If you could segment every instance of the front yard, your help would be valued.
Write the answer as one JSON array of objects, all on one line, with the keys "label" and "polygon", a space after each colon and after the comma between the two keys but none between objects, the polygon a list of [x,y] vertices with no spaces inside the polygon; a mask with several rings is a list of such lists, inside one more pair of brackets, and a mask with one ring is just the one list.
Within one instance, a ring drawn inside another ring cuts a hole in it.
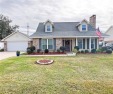
[{"label": "front yard", "polygon": [[[112,55],[104,54],[98,54],[100,55],[94,54],[85,54],[83,55],[81,54],[75,57],[29,57],[25,56],[15,57],[0,61],[0,94],[113,94],[113,53]],[[50,65],[41,65],[35,64],[35,61],[41,59],[53,59],[54,61],[54,63]]]}]

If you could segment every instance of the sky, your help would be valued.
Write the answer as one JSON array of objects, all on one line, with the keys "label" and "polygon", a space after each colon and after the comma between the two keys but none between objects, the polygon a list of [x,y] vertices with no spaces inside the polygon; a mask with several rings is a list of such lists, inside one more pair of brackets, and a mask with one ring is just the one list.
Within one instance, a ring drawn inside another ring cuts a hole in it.
[{"label": "sky", "polygon": [[19,25],[19,31],[25,33],[27,32],[27,24],[29,24],[29,33],[31,34],[35,32],[38,26],[39,22],[44,22],[48,19],[52,21],[53,22],[79,22],[85,19],[89,21],[89,17],[93,15],[94,14],[96,15],[96,19],[97,23],[96,26],[100,28],[101,32],[105,32],[112,24],[113,26],[113,0],[0,0],[0,14],[4,14],[2,15],[7,16],[13,21],[12,24],[13,25]]}]

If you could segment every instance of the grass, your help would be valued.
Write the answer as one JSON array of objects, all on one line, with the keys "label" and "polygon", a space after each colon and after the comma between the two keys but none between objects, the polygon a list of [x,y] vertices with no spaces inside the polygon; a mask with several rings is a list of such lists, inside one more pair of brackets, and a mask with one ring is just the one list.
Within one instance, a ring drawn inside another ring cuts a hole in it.
[{"label": "grass", "polygon": [[[4,60],[0,61],[0,94],[113,94],[113,55],[105,55],[99,54],[101,55],[97,55],[93,54],[95,55],[79,55],[75,57],[28,57],[26,56],[14,57]],[[53,59],[54,61],[54,63],[50,65],[40,65],[33,63],[37,60],[41,60],[39,59]]]}]

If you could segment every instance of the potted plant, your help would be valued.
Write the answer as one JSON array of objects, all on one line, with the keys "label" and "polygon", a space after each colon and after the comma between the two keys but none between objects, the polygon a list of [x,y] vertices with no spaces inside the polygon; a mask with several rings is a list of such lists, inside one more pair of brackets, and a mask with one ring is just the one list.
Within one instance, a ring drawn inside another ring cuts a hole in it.
[{"label": "potted plant", "polygon": [[20,51],[16,51],[16,55],[19,56],[20,56]]}]

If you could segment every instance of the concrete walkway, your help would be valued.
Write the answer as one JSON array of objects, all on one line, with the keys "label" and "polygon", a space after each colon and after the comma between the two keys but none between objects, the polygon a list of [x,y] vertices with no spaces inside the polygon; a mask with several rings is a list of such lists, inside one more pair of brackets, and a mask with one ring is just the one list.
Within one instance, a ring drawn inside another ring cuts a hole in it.
[{"label": "concrete walkway", "polygon": [[16,56],[16,52],[0,52],[0,60],[8,58],[14,56]]}]

